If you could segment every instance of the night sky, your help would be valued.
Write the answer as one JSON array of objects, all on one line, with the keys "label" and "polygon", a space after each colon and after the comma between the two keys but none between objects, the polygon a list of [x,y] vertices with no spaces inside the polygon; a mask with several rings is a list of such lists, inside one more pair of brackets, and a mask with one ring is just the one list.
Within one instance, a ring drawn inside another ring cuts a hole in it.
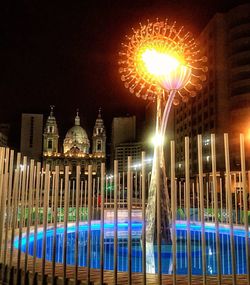
[{"label": "night sky", "polygon": [[6,122],[11,124],[10,144],[15,147],[19,146],[21,112],[34,113],[44,113],[47,117],[50,104],[56,105],[55,113],[59,127],[61,139],[63,138],[68,128],[73,125],[76,108],[80,109],[81,124],[87,131],[90,137],[99,106],[102,107],[106,128],[110,128],[112,117],[133,114],[138,115],[138,121],[142,122],[145,102],[128,93],[119,78],[117,61],[120,45],[125,35],[130,33],[130,29],[149,18],[153,20],[157,17],[164,19],[176,20],[178,25],[184,25],[186,29],[192,31],[194,35],[198,35],[215,13],[226,11],[233,7],[249,1],[210,0],[204,1],[131,0],[87,1],[28,1],[1,1],[0,8],[1,12],[0,19],[0,93],[1,97],[0,110],[0,122]]}]

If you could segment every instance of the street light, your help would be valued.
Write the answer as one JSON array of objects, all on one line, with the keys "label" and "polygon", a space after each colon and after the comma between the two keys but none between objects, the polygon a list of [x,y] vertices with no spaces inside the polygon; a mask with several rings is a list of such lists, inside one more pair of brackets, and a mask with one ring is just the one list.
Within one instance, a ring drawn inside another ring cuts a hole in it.
[{"label": "street light", "polygon": [[[185,33],[183,27],[178,28],[175,22],[171,24],[168,20],[160,21],[158,19],[152,23],[149,21],[145,24],[140,24],[139,29],[133,29],[132,36],[126,36],[126,40],[122,45],[122,50],[120,51],[119,70],[124,85],[133,94],[146,100],[152,100],[157,102],[155,136],[159,138],[164,137],[170,110],[172,105],[178,105],[180,101],[187,102],[189,97],[194,97],[202,88],[202,82],[206,80],[205,72],[207,72],[207,67],[203,64],[208,60],[201,53],[196,43],[190,33]],[[157,194],[157,212],[160,208],[161,222],[160,229],[162,239],[168,243],[171,242],[169,223],[169,208],[164,157],[162,143],[156,143],[154,147],[154,154],[151,181],[149,189],[148,204],[146,212],[146,239],[147,243],[153,243],[155,238],[155,203]],[[157,233],[157,238],[159,237],[159,233]]]}]

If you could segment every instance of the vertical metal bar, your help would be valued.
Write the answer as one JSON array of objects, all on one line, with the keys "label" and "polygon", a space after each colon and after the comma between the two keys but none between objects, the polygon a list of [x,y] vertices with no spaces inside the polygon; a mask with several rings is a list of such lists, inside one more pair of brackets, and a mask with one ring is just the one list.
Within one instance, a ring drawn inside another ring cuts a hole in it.
[{"label": "vertical metal bar", "polygon": [[[12,214],[11,217],[11,224],[10,224],[12,232],[11,235],[11,240],[14,236],[13,235],[14,233],[16,222],[18,203],[18,193],[19,175],[19,170],[21,169],[17,168],[14,171],[14,176],[13,189],[11,197],[12,202],[11,205],[11,210],[10,210]],[[13,250],[13,242],[11,242],[11,250]],[[11,268],[12,261],[10,261],[9,265]],[[12,254],[10,254],[10,258],[12,258]]]},{"label": "vertical metal bar", "polygon": [[88,168],[88,234],[87,253],[87,284],[90,285],[90,277],[91,257],[91,219],[92,207],[91,203],[92,189],[92,165],[89,165]]},{"label": "vertical metal bar", "polygon": [[118,175],[118,209],[122,208],[121,207],[121,186],[120,184],[121,180],[121,176],[119,172]]},{"label": "vertical metal bar", "polygon": [[[4,226],[7,221],[6,210],[7,191],[6,191],[8,188],[8,180],[9,174],[8,172],[4,174],[3,181],[3,192],[1,198],[1,210],[0,229],[1,234],[0,239],[0,244],[2,247],[2,240],[4,232]],[[5,262],[4,258],[6,250],[5,251],[5,247],[4,246],[4,250],[0,252],[2,259],[2,255],[3,255],[2,274],[2,279],[3,283],[5,282],[4,278],[5,274]]]},{"label": "vertical metal bar", "polygon": [[93,179],[92,188],[92,200],[93,198],[92,203],[92,219],[95,219],[95,214],[94,216],[95,212],[95,178]]},{"label": "vertical metal bar", "polygon": [[8,280],[9,284],[11,284],[13,279],[13,276],[11,268],[12,268],[13,252],[13,248],[15,233],[15,229],[17,215],[18,203],[18,193],[19,175],[19,166],[16,170],[15,168],[14,181],[13,187],[12,204],[12,212],[13,214],[11,222],[11,236],[10,255],[9,266],[10,270],[9,271],[9,275]]},{"label": "vertical metal bar", "polygon": [[231,187],[230,168],[229,150],[228,135],[229,134],[224,134],[224,140],[225,158],[226,178],[226,192],[228,195],[229,218],[230,232],[230,239],[231,257],[232,273],[232,277],[233,285],[235,285],[237,284],[236,273],[236,266],[235,261],[236,263],[235,256],[234,239],[233,226],[232,207],[232,198]]},{"label": "vertical metal bar", "polygon": [[[14,152],[12,149],[9,154],[9,162],[7,166],[8,173],[8,181],[6,187],[7,194],[6,192],[7,204],[6,212],[5,233],[4,246],[4,250],[3,269],[7,264],[7,259],[6,261],[7,255],[7,244],[8,240],[9,226],[11,218],[10,212],[11,202],[12,184],[13,172],[13,168]],[[5,272],[6,277],[7,276],[7,272]],[[4,269],[8,269],[7,267]]]},{"label": "vertical metal bar", "polygon": [[118,161],[116,160],[114,160],[114,260],[113,279],[113,284],[117,285],[117,248],[118,230],[118,216],[117,201],[118,183]]},{"label": "vertical metal bar", "polygon": [[41,185],[40,189],[39,204],[39,211],[42,206],[43,194],[44,194],[43,191],[44,180],[44,176],[45,172],[43,166],[41,169]]},{"label": "vertical metal bar", "polygon": [[[69,187],[68,202],[69,200],[68,207],[68,216],[67,220],[68,219],[71,217],[70,214],[71,211],[70,211],[72,208],[72,202],[71,204],[72,200],[72,188],[71,184],[72,186],[72,182],[69,178]],[[69,173],[70,175],[70,172]]]},{"label": "vertical metal bar", "polygon": [[28,187],[29,175],[30,171],[30,167],[27,163],[27,170],[26,181],[27,181],[25,190],[25,194],[24,209],[24,213],[23,226],[25,227],[27,222],[26,220],[27,214],[26,216],[27,211],[27,207],[28,193]]},{"label": "vertical metal bar", "polygon": [[192,190],[193,202],[192,200],[193,204],[192,202],[193,214],[193,221],[195,221],[195,186],[193,181],[192,184]]},{"label": "vertical metal bar", "polygon": [[110,188],[109,197],[109,201],[108,205],[109,203],[109,208],[113,207],[111,200],[112,197],[111,192],[111,187],[113,184],[112,178],[113,178],[111,175],[110,180]]},{"label": "vertical metal bar", "polygon": [[241,165],[241,171],[242,181],[243,195],[244,217],[245,237],[246,257],[247,280],[247,284],[250,285],[250,246],[249,231],[248,214],[247,195],[247,188],[246,173],[245,156],[245,152],[244,135],[240,133],[240,145]]},{"label": "vertical metal bar", "polygon": [[20,191],[21,199],[21,209],[19,219],[19,229],[18,248],[17,265],[17,269],[16,282],[18,285],[21,280],[20,264],[21,260],[21,250],[22,232],[23,221],[24,209],[25,193],[26,175],[27,161],[27,157],[25,157],[23,158],[22,175],[22,182]]},{"label": "vertical metal bar", "polygon": [[122,180],[122,184],[123,186],[122,185],[123,197],[123,208],[125,208],[125,174],[123,171]]},{"label": "vertical metal bar", "polygon": [[59,220],[61,224],[62,221],[62,198],[63,194],[62,196],[63,188],[63,180],[61,177],[60,182],[60,203],[59,201],[60,205],[60,217]]},{"label": "vertical metal bar", "polygon": [[137,207],[138,202],[137,198],[138,192],[138,190],[137,187],[138,189],[137,185],[138,181],[137,176],[138,174],[136,170],[135,171],[135,203]]},{"label": "vertical metal bar", "polygon": [[234,180],[233,182],[234,186],[234,191],[235,197],[234,195],[235,200],[234,198],[235,206],[235,210],[236,222],[236,226],[238,223],[238,214],[237,199],[237,191],[236,182],[237,184],[236,180],[237,182],[236,178],[236,174],[235,172],[233,176]]},{"label": "vertical metal bar", "polygon": [[0,200],[2,200],[1,198],[3,191],[2,192],[3,184],[3,179],[4,167],[4,163],[5,149],[4,147],[0,147]]},{"label": "vertical metal bar", "polygon": [[197,196],[197,200],[198,208],[197,206],[198,210],[198,221],[201,221],[200,205],[200,198],[199,187],[199,183],[197,179],[196,181],[196,188]]},{"label": "vertical metal bar", "polygon": [[128,273],[127,271],[128,277],[128,285],[131,285],[132,283],[132,273],[131,275],[132,267],[131,253],[132,247],[132,229],[131,216],[132,208],[131,199],[132,195],[131,190],[131,164],[132,160],[131,156],[128,156],[128,161],[127,165],[128,169],[127,170],[127,201],[128,219],[128,261]]},{"label": "vertical metal bar", "polygon": [[212,172],[212,181],[213,185],[214,201],[214,209],[215,219],[216,239],[216,251],[217,271],[217,283],[220,285],[221,283],[221,265],[220,246],[219,225],[219,221],[218,219],[219,215],[218,208],[218,196],[217,185],[216,170],[217,172],[216,165],[216,153],[215,134],[211,134],[211,152]]},{"label": "vertical metal bar", "polygon": [[99,194],[100,190],[99,192],[100,186],[100,179],[101,178],[97,177],[97,186],[96,199],[97,203],[96,201],[96,206],[97,212],[96,210],[97,215],[97,218],[99,218],[98,214],[99,216]]},{"label": "vertical metal bar", "polygon": [[186,211],[187,206],[186,205],[186,193],[185,188],[186,190],[186,185],[184,184],[186,184],[184,180],[183,185],[183,190],[184,196],[183,194],[184,198],[183,196],[184,200],[184,210]]},{"label": "vertical metal bar", "polygon": [[11,221],[12,217],[11,212],[10,214],[11,208],[12,196],[10,196],[14,193],[12,191],[13,183],[13,172],[14,154],[14,150],[11,150],[10,153],[9,171],[9,176],[8,189],[8,193],[7,202],[8,200],[7,208],[7,212],[9,216],[8,223],[9,227],[11,225]]},{"label": "vertical metal bar", "polygon": [[[75,182],[73,179],[73,183],[72,196],[72,204],[71,202],[72,206],[72,210],[74,207],[75,197]],[[73,219],[73,210],[72,211],[72,221]]]},{"label": "vertical metal bar", "polygon": [[76,219],[75,238],[75,270],[74,275],[75,285],[79,284],[78,283],[78,262],[79,244],[79,210],[80,192],[80,165],[77,165],[76,174]]},{"label": "vertical metal bar", "polygon": [[220,190],[220,196],[221,204],[220,202],[221,208],[221,212],[220,214],[221,218],[221,222],[224,222],[223,213],[223,198],[222,183],[222,179],[220,176],[219,180]]},{"label": "vertical metal bar", "polygon": [[[229,214],[228,205],[228,193],[226,185],[227,181],[225,184],[225,193],[226,207],[226,216],[225,217],[226,223],[229,223],[229,218],[228,215],[229,217],[228,212]],[[230,178],[226,178],[226,173],[225,176],[225,181],[226,179],[230,180]],[[230,174],[229,175],[230,177]]]},{"label": "vertical metal bar", "polygon": [[46,254],[46,249],[47,245],[46,240],[47,227],[48,217],[48,203],[50,187],[50,173],[49,168],[50,168],[49,164],[46,164],[45,173],[45,184],[44,191],[43,210],[43,232],[42,251],[42,285],[44,285],[46,281],[45,272]]},{"label": "vertical metal bar", "polygon": [[[55,271],[56,265],[56,248],[57,242],[56,244],[57,238],[56,239],[57,231],[58,213],[58,203],[59,185],[59,165],[55,166],[55,173],[54,189],[53,194],[54,192],[54,200],[53,198],[54,204],[54,212],[53,210],[54,216],[54,223],[53,236],[52,255],[52,284],[55,285],[56,283]],[[53,207],[53,203],[51,206]]]},{"label": "vertical metal bar", "polygon": [[[170,144],[171,168],[171,174],[170,172],[171,180],[171,200],[172,228],[172,251],[173,277],[173,285],[176,285],[177,283],[176,277],[177,261],[176,253],[177,249],[176,238],[176,192],[175,185],[176,187],[175,178],[175,142],[171,140]],[[180,199],[180,194],[179,197]]]},{"label": "vertical metal bar", "polygon": [[246,172],[248,173],[248,194],[249,200],[248,198],[249,205],[248,203],[249,207],[250,210],[250,171]]},{"label": "vertical metal bar", "polygon": [[157,233],[157,262],[158,268],[157,281],[159,285],[163,284],[162,283],[162,269],[161,250],[161,198],[160,179],[160,151],[159,146],[157,147],[155,147],[155,169],[156,189],[156,201],[157,205],[156,209],[157,217],[156,221]]},{"label": "vertical metal bar", "polygon": [[81,210],[80,221],[82,217],[81,217],[84,212],[83,209],[83,181],[81,181],[81,185],[80,194],[81,192],[80,197],[80,206]]},{"label": "vertical metal bar", "polygon": [[[239,220],[242,221],[242,207],[243,209],[242,204],[242,197],[243,199],[242,194],[243,194],[242,191],[239,192],[240,196],[239,194],[240,197],[239,202],[239,206],[240,210],[239,215],[239,217],[240,215]],[[242,185],[242,177],[240,172],[239,175],[239,184]]]},{"label": "vertical metal bar", "polygon": [[139,207],[143,208],[142,207],[142,170],[140,174],[139,185]]},{"label": "vertical metal bar", "polygon": [[69,166],[65,166],[65,176],[64,195],[64,234],[63,239],[64,237],[63,244],[63,284],[66,285],[67,283],[67,238],[68,224],[68,220],[69,202]]},{"label": "vertical metal bar", "polygon": [[24,272],[24,284],[26,284],[28,276],[27,268],[28,262],[29,241],[30,231],[30,227],[32,212],[31,214],[32,209],[32,205],[33,187],[34,169],[34,160],[31,160],[30,163],[30,171],[29,176],[30,174],[29,180],[29,184],[27,188],[28,190],[28,207],[27,212],[28,210],[27,217],[26,238],[26,246],[25,255]]},{"label": "vertical metal bar", "polygon": [[[210,188],[209,187],[211,194],[211,202],[212,216],[212,222],[214,222],[214,192],[212,190],[212,184],[213,183],[209,182]],[[217,199],[218,201],[218,196]]]},{"label": "vertical metal bar", "polygon": [[85,210],[87,207],[87,188],[88,184],[87,186],[87,180],[85,180],[85,185],[84,198],[84,204]]},{"label": "vertical metal bar", "polygon": [[181,186],[181,182],[180,180],[178,184],[179,188],[178,186],[179,190],[179,207],[181,210],[182,206],[182,197]]},{"label": "vertical metal bar", "polygon": [[40,191],[41,173],[41,163],[39,162],[37,164],[36,183],[36,187],[35,206],[35,220],[34,231],[34,235],[33,254],[33,264],[32,268],[33,284],[35,284],[36,276],[36,263],[37,245],[37,235],[39,219],[40,219],[39,212],[39,195]]},{"label": "vertical metal bar", "polygon": [[50,220],[51,225],[53,223],[54,213],[54,198],[55,192],[54,194],[55,190],[55,174],[56,173],[52,172],[52,184],[51,199],[50,214],[51,217]]},{"label": "vertical metal bar", "polygon": [[[8,166],[6,156],[8,159],[8,155],[9,153],[7,148],[6,151],[6,155],[4,158],[5,150],[6,149],[2,149],[2,162],[0,162],[0,163],[2,167],[0,170],[1,172],[0,183],[0,200],[1,198],[0,205],[0,245],[2,245],[3,235],[3,231],[5,222],[5,218],[6,214],[5,212],[7,195],[6,194],[7,185],[8,185],[6,180],[7,178],[8,170]],[[1,258],[3,253],[1,249],[0,254],[0,258]]]},{"label": "vertical metal bar", "polygon": [[106,174],[106,181],[105,194],[105,208],[107,208],[107,203],[108,201],[107,196],[108,182],[108,178]]},{"label": "vertical metal bar", "polygon": [[100,235],[101,233],[100,240],[100,284],[102,285],[104,280],[103,276],[104,268],[104,196],[105,178],[105,165],[103,162],[101,165],[101,220]]},{"label": "vertical metal bar", "polygon": [[145,152],[142,152],[141,165],[141,185],[142,211],[142,271],[143,285],[146,285],[147,280],[146,266],[146,227],[145,222],[146,202],[146,181],[145,162]]},{"label": "vertical metal bar", "polygon": [[198,159],[199,179],[199,184],[200,202],[201,222],[201,227],[202,247],[202,260],[203,280],[203,284],[207,284],[206,267],[206,249],[205,230],[204,210],[204,198],[203,171],[202,149],[202,136],[200,135],[198,135]]},{"label": "vertical metal bar", "polygon": [[192,261],[191,242],[190,222],[190,166],[189,155],[190,157],[189,150],[189,137],[185,137],[185,178],[186,184],[185,182],[186,190],[186,207],[187,227],[187,247],[188,267],[188,284],[191,285],[192,281]]},{"label": "vertical metal bar", "polygon": [[209,186],[207,181],[206,184],[206,194],[207,204],[206,202],[207,206],[206,209],[207,207],[207,212],[208,214],[209,204]]}]

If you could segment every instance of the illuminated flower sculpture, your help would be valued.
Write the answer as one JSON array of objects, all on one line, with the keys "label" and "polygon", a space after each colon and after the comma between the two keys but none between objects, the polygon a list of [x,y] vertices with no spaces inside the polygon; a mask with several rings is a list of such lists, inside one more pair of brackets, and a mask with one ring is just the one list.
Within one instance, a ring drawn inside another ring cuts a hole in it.
[{"label": "illuminated flower sculpture", "polygon": [[[126,36],[126,42],[122,43],[122,49],[119,54],[119,71],[121,74],[121,79],[132,94],[143,99],[156,100],[157,102],[156,136],[162,138],[165,133],[168,117],[172,104],[178,105],[181,100],[187,103],[189,96],[194,97],[198,91],[202,89],[202,82],[206,80],[207,67],[204,64],[207,58],[201,56],[199,49],[191,34],[184,32],[183,27],[177,28],[175,23],[171,24],[166,20],[161,22],[157,19],[154,23],[148,22],[140,25],[139,29],[133,29],[132,36]],[[146,212],[146,239],[147,243],[154,243],[156,231],[155,224],[155,220],[156,206],[155,208],[156,193],[160,204],[161,228],[160,236],[163,241],[170,243],[171,239],[169,225],[169,205],[168,198],[163,150],[163,145],[155,144],[152,174],[151,179],[149,193],[148,204]]]}]

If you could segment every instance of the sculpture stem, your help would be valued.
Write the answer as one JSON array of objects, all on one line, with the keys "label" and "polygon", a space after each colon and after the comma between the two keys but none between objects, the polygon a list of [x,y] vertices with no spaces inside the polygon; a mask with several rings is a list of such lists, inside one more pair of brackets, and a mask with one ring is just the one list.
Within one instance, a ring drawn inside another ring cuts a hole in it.
[{"label": "sculpture stem", "polygon": [[[169,198],[167,186],[166,175],[166,170],[165,166],[164,157],[163,145],[159,145],[155,144],[154,149],[154,153],[152,171],[150,184],[148,196],[148,203],[146,211],[146,234],[147,252],[146,256],[147,260],[147,271],[153,273],[155,272],[155,266],[153,248],[153,244],[156,242],[157,230],[155,226],[156,222],[156,196],[159,192],[158,206],[160,209],[161,216],[160,235],[163,242],[169,244],[171,243],[170,224],[170,211]],[[173,100],[177,90],[172,90],[169,95],[167,102],[164,109],[163,115],[161,117],[161,100],[162,96],[157,96],[156,132],[156,136],[164,137],[169,116]]]}]

